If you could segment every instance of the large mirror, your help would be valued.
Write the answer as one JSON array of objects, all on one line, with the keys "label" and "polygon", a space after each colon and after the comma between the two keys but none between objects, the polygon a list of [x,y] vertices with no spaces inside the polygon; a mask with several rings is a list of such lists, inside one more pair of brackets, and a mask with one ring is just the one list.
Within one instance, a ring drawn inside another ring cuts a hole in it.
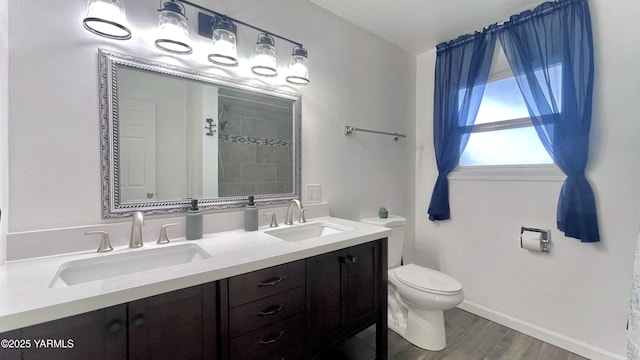
[{"label": "large mirror", "polygon": [[99,50],[100,78],[103,218],[128,216],[135,211],[142,211],[147,214],[160,214],[186,211],[191,199],[196,198],[204,209],[228,208],[244,206],[249,195],[253,195],[258,204],[278,204],[300,197],[300,144],[301,100],[297,94],[261,85],[257,85],[121,54]]}]

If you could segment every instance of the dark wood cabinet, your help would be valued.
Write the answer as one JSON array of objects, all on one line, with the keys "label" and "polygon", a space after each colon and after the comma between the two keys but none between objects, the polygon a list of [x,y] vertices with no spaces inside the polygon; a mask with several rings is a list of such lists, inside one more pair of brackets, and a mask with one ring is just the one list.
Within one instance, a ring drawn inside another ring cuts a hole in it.
[{"label": "dark wood cabinet", "polygon": [[346,283],[347,289],[345,290],[344,311],[345,323],[350,327],[355,327],[364,322],[368,324],[375,320],[375,313],[377,302],[377,293],[380,275],[376,269],[379,264],[379,243],[367,243],[361,245],[349,248],[347,257],[342,260],[343,266],[343,283]]},{"label": "dark wood cabinet", "polygon": [[334,343],[352,335],[375,323],[385,325],[377,327],[376,351],[378,360],[386,358],[386,279],[386,239],[383,239],[317,256],[307,259],[307,316],[308,350],[310,355],[318,354]]},{"label": "dark wood cabinet", "polygon": [[0,335],[0,338],[12,341],[12,349],[0,348],[0,360],[30,360],[53,359],[68,360],[95,359],[126,359],[127,339],[126,319],[127,311],[126,304],[124,304],[31,326]]},{"label": "dark wood cabinet", "polygon": [[129,360],[170,360],[177,359],[188,360],[217,359],[217,321],[216,290],[215,283],[209,283],[204,285],[187,288],[135,301],[129,303]]},{"label": "dark wood cabinet", "polygon": [[73,360],[154,359],[171,359],[216,360],[218,351],[217,320],[218,314],[216,281],[143,299],[24,328],[4,334],[8,338],[24,341],[21,351],[0,349],[0,360],[35,360],[50,359]]},{"label": "dark wood cabinet", "polygon": [[9,332],[0,333],[0,340],[7,341],[0,349],[0,359],[7,360],[21,359],[21,352],[20,348],[13,343],[9,343],[21,339],[21,330],[7,331]]},{"label": "dark wood cabinet", "polygon": [[305,260],[300,260],[293,262],[287,263],[240,275],[235,276],[228,279],[229,299],[229,307],[235,307],[259,299],[291,289],[304,286],[305,282]]},{"label": "dark wood cabinet", "polygon": [[22,353],[19,347],[15,345],[14,341],[20,340],[21,336],[20,330],[13,330],[1,333],[0,334],[0,340],[7,341],[0,348],[0,360],[5,360],[20,359]]},{"label": "dark wood cabinet", "polygon": [[73,359],[109,360],[114,359],[147,360],[178,359],[209,360],[294,359],[315,358],[332,345],[349,337],[373,324],[377,324],[376,349],[377,359],[386,359],[387,318],[386,289],[387,274],[386,239],[371,242],[213,282],[187,288],[0,334],[0,339],[22,341],[22,348],[0,348],[0,360]]},{"label": "dark wood cabinet", "polygon": [[346,256],[346,250],[339,250],[307,259],[307,307],[308,349],[311,354],[319,352],[329,343],[339,338],[343,325],[343,294],[346,287],[343,287],[341,257]]},{"label": "dark wood cabinet", "polygon": [[272,323],[289,317],[305,310],[305,294],[304,287],[299,287],[282,293],[273,295],[266,299],[259,300],[254,302],[233,308],[229,309],[229,334],[230,338],[234,338],[250,331],[254,329],[266,326]]},{"label": "dark wood cabinet", "polygon": [[230,342],[230,359],[237,360],[290,359],[295,360],[304,358],[305,340],[304,317],[304,313],[300,313],[296,315],[273,323],[233,339]]},{"label": "dark wood cabinet", "polygon": [[50,359],[54,360],[109,359],[122,359],[127,357],[127,335],[126,322],[127,310],[126,305],[117,305],[111,307],[44,323],[0,334],[0,338],[9,342],[0,349],[0,360],[31,360]]},{"label": "dark wood cabinet", "polygon": [[275,359],[303,359],[305,352],[305,259],[236,276],[228,279],[228,316],[229,360]]}]

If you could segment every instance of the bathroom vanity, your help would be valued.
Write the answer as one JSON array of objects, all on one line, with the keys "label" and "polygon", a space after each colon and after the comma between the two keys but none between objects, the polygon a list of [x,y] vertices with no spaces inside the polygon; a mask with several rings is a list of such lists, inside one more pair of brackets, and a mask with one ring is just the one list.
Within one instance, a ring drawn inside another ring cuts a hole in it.
[{"label": "bathroom vanity", "polygon": [[[11,349],[0,349],[1,359],[303,359],[321,356],[323,351],[372,325],[377,324],[376,359],[386,359],[386,309],[387,229],[335,218],[324,218],[300,225],[282,227],[272,234],[268,228],[254,232],[234,231],[208,235],[196,243],[212,257],[195,263],[148,271],[70,285],[40,288],[34,283],[19,289],[19,273],[25,262],[4,265],[1,273],[8,281],[0,300],[0,339],[12,339]],[[26,261],[34,267],[54,269],[66,266],[74,255]],[[339,233],[308,235],[301,239],[294,236],[328,224],[335,225]],[[14,302],[30,290],[34,297],[44,297],[26,304],[24,311]],[[42,340],[54,341],[42,347]],[[33,308],[33,303],[41,303],[41,308]],[[181,246],[180,241],[167,246]],[[123,249],[132,252],[145,250]]]}]

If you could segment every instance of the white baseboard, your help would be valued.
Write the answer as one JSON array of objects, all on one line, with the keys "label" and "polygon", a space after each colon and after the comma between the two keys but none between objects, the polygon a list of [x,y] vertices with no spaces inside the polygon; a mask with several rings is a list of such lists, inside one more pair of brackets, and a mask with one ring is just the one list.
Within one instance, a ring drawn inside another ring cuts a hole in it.
[{"label": "white baseboard", "polygon": [[521,320],[466,300],[457,307],[461,309],[505,326],[525,334],[584,357],[594,360],[625,360],[626,356],[614,353],[556,332],[547,329]]}]

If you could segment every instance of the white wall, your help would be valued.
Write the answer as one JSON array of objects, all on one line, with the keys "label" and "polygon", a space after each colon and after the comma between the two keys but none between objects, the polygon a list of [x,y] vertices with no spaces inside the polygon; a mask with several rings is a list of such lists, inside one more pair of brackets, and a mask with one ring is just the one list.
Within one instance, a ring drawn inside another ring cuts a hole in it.
[{"label": "white wall", "polygon": [[[302,134],[303,200],[305,184],[321,184],[323,201],[331,202],[333,215],[354,219],[374,215],[380,205],[385,205],[393,212],[411,217],[413,209],[413,124],[415,116],[415,57],[395,46],[345,21],[306,1],[280,0],[266,2],[225,0],[203,3],[221,12],[304,43],[309,52],[311,85],[299,89],[302,96]],[[152,29],[156,26],[158,1],[126,1],[127,15],[135,36],[126,43],[103,39],[83,30],[81,23],[87,0],[46,2],[26,0],[9,2],[13,22],[10,31],[10,153],[11,217],[10,228],[13,232],[100,223],[100,182],[97,47],[151,58],[160,61],[223,73],[227,70],[211,67],[206,60],[206,41],[193,33],[191,37],[196,45],[193,56],[181,57],[164,56],[153,45]],[[243,64],[232,74],[241,76],[246,73],[256,34],[239,26],[240,57]],[[409,138],[395,142],[389,137],[361,133],[346,138],[343,127],[348,124],[378,130],[407,133]],[[277,41],[280,68],[285,71],[292,45]],[[198,16],[190,7],[187,14],[193,31]],[[283,75],[275,80],[283,83]]]},{"label": "white wall", "polygon": [[[629,39],[636,31],[640,8],[638,1],[623,0],[612,3],[605,0],[591,0],[590,5],[594,30],[596,75],[592,124],[590,160],[587,173],[595,192],[600,226],[601,242],[596,244],[582,244],[578,240],[564,237],[556,228],[554,219],[561,182],[475,181],[452,180],[450,189],[452,217],[450,221],[435,223],[429,221],[426,212],[437,174],[432,138],[435,50],[420,54],[417,59],[416,156],[416,262],[441,269],[462,282],[468,303],[464,307],[592,358],[623,358],[632,264],[640,210],[640,162],[636,159],[640,153],[640,125],[637,114],[637,96],[640,92],[639,45]],[[553,229],[551,254],[531,253],[519,248],[519,230],[522,225]]]},{"label": "white wall", "polygon": [[2,211],[0,222],[0,264],[4,263],[6,256],[5,248],[6,242],[6,235],[8,227],[8,200],[9,196],[8,189],[8,137],[7,133],[8,127],[8,31],[8,9],[7,2],[3,1],[0,4],[0,208]]}]

